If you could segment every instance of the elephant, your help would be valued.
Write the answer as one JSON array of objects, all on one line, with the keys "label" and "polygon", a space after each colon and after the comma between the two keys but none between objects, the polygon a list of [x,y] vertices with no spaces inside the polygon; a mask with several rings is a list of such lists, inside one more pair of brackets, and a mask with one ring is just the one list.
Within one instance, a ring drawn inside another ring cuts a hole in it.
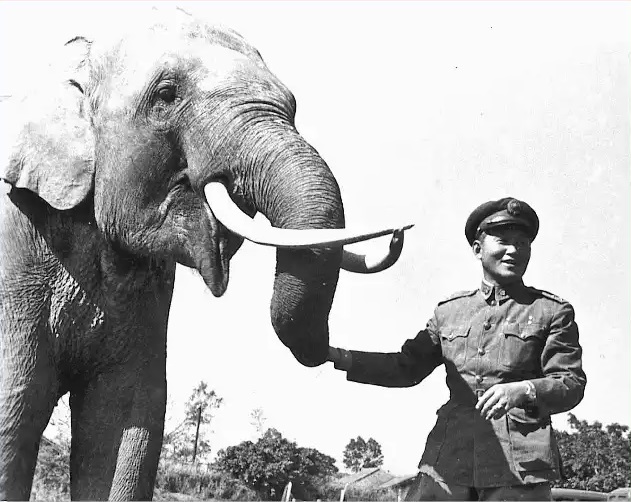
[{"label": "elephant", "polygon": [[[276,247],[276,272],[269,314],[274,331],[300,364],[313,368],[327,360],[328,318],[341,269],[366,273],[382,271],[398,260],[408,225],[360,233],[346,228],[340,188],[328,165],[295,128],[295,97],[267,67],[258,51],[233,30],[214,26],[178,10],[151,14],[131,32],[98,40],[77,36],[63,46],[63,56],[27,93],[1,102],[5,123],[0,173],[0,399],[0,500],[28,500],[42,433],[59,398],[69,392],[71,411],[71,498],[76,499],[152,499],[163,433],[166,399],[166,335],[176,264],[196,269],[213,296],[221,296],[228,286],[230,261],[245,239]],[[383,256],[357,255],[343,249],[346,244],[392,234],[391,246]],[[271,225],[252,219],[257,212],[265,216]]]}]

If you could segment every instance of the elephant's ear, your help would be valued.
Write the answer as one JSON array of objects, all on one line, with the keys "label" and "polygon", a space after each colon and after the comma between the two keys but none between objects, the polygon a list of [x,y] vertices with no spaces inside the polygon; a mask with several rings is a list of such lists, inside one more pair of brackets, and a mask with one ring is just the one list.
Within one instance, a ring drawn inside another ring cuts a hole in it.
[{"label": "elephant's ear", "polygon": [[84,110],[84,96],[81,86],[76,79],[69,78],[59,81],[59,76],[22,99],[11,98],[1,101],[3,121],[2,146],[0,153],[0,178],[17,188],[24,188],[36,193],[53,207],[62,210],[70,209],[80,203],[92,189],[94,173],[94,158],[95,142],[89,121]]}]

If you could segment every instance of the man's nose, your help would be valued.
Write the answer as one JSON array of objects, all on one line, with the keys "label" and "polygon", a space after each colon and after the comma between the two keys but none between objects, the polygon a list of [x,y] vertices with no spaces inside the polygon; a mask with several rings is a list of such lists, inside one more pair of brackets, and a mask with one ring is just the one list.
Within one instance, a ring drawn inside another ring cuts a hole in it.
[{"label": "man's nose", "polygon": [[506,245],[506,253],[509,254],[517,254],[519,251],[519,246],[513,243],[510,243]]}]

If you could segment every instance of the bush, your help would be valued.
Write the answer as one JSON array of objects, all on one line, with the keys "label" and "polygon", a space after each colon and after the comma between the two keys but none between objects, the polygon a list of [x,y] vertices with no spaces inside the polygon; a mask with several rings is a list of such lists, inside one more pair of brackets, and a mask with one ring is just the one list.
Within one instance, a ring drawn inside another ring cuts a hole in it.
[{"label": "bush", "polygon": [[315,500],[318,496],[318,489],[329,477],[337,472],[334,459],[312,448],[298,447],[296,443],[283,438],[281,433],[275,429],[269,429],[256,442],[246,441],[219,451],[213,467],[231,477],[239,479],[246,485],[257,492],[262,500],[278,500],[289,481],[293,482],[292,491],[296,498],[303,500]]},{"label": "bush", "polygon": [[570,413],[568,419],[571,432],[559,431],[556,434],[564,472],[564,479],[558,481],[555,485],[560,487],[607,492],[619,487],[631,486],[631,439],[628,426],[614,423],[603,428],[603,424],[597,421],[590,424],[584,420],[580,420]]},{"label": "bush", "polygon": [[158,492],[182,493],[205,499],[236,500],[256,500],[260,499],[257,493],[246,486],[241,482],[224,474],[211,470],[204,466],[196,465],[188,465],[177,463],[169,463],[160,466],[156,482],[156,488]]}]

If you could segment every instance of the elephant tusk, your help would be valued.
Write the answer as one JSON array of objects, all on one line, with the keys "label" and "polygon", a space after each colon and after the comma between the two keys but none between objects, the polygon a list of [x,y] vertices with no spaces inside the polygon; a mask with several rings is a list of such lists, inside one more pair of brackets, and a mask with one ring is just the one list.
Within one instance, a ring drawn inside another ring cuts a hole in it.
[{"label": "elephant tusk", "polygon": [[367,274],[380,272],[385,270],[392,266],[399,258],[402,251],[404,240],[404,231],[395,231],[390,242],[388,253],[385,254],[381,253],[357,254],[347,250],[343,250],[341,268],[347,271],[356,273]]},{"label": "elephant tusk", "polygon": [[204,191],[208,205],[215,217],[230,231],[250,241],[263,245],[285,248],[317,248],[336,247],[363,241],[393,233],[397,230],[407,230],[414,224],[380,230],[364,232],[351,231],[347,229],[282,229],[274,227],[263,227],[256,223],[249,216],[242,212],[232,200],[224,184],[219,182],[210,182],[204,187]]}]

